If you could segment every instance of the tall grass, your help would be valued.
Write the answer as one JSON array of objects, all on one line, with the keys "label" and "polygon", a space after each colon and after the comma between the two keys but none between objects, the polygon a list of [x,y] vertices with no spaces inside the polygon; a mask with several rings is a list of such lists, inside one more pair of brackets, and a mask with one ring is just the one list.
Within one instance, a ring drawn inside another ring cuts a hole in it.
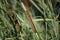
[{"label": "tall grass", "polygon": [[[60,29],[60,21],[59,20],[55,20],[56,18],[54,11],[54,8],[55,4],[53,7],[51,0],[46,0],[46,3],[45,0],[22,0],[24,1],[20,0],[12,0],[14,1],[10,0],[0,0],[0,39],[3,40],[59,40],[60,36],[60,31],[59,33]],[[7,3],[8,5],[9,3],[12,8],[12,10],[15,16],[16,16],[16,20],[18,21],[19,26],[21,26],[20,29],[21,29],[20,32],[17,32],[16,25],[13,18],[10,13],[8,8],[7,7]],[[45,17],[41,18],[40,15],[38,19],[36,15],[36,14],[33,8],[33,5],[39,12],[39,13],[43,15]]]}]

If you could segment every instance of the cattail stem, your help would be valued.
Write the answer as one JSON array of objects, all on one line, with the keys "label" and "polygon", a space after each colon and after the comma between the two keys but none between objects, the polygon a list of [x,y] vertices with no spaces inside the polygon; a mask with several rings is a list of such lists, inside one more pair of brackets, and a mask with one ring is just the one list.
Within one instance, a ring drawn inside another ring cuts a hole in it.
[{"label": "cattail stem", "polygon": [[31,26],[33,31],[36,32],[37,32],[35,27],[29,14],[27,10],[25,14],[26,16],[26,17],[28,20]]},{"label": "cattail stem", "polygon": [[26,9],[25,13],[26,17],[28,20],[31,26],[33,31],[36,33],[37,31],[31,18],[29,14],[29,10],[27,9],[29,9],[29,5],[28,0],[25,0],[24,3],[25,3]]},{"label": "cattail stem", "polygon": [[7,1],[8,0],[5,0],[5,1],[7,5],[7,9],[8,7],[9,12],[13,19],[13,23],[14,22],[16,27],[15,27],[18,33],[20,32],[20,25],[18,24],[16,16],[15,16],[11,6]]},{"label": "cattail stem", "polygon": [[29,3],[28,0],[25,0],[24,2],[26,6],[26,10],[25,13],[26,17],[28,20],[32,28],[33,32],[34,32],[39,36],[39,40],[42,40],[42,38],[40,38],[40,36],[36,29],[34,24],[29,14],[29,9],[28,11],[29,7]]}]

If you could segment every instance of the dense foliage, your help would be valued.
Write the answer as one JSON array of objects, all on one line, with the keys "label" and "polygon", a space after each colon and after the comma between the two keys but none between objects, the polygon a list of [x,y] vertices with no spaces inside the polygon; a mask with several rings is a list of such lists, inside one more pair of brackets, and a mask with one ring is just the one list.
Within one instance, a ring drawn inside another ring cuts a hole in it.
[{"label": "dense foliage", "polygon": [[[60,29],[60,12],[59,14],[60,10],[60,1],[58,0],[0,0],[0,40],[60,40],[60,31],[59,33]],[[19,24],[19,26],[17,29],[16,24]],[[17,31],[18,29],[19,31],[20,32]],[[15,20],[17,21],[14,21]]]}]

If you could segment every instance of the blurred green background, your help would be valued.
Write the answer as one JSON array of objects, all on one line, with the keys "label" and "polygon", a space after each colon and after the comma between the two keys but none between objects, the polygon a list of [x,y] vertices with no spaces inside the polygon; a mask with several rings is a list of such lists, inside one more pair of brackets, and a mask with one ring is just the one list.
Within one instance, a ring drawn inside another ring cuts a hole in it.
[{"label": "blurred green background", "polygon": [[[60,12],[56,13],[55,14],[54,10],[60,5],[56,3],[60,3],[60,1],[59,0],[0,0],[0,40],[60,40],[60,19],[58,19],[60,14],[58,13]],[[15,16],[16,16],[16,20],[17,20],[19,25],[21,26],[20,29],[21,29],[19,33],[17,32],[15,26],[16,28],[14,21],[12,20],[14,20],[12,16],[11,16],[8,8],[7,7],[8,5],[6,4],[10,4],[10,6],[11,6]],[[25,11],[27,10],[26,7],[25,3],[23,2],[27,1],[26,2],[28,1],[29,3],[28,11],[30,12],[28,12],[35,27],[37,32],[34,32],[31,25],[30,24],[29,19],[28,21],[26,17],[25,13],[26,15]],[[56,6],[57,4],[58,6]]]}]

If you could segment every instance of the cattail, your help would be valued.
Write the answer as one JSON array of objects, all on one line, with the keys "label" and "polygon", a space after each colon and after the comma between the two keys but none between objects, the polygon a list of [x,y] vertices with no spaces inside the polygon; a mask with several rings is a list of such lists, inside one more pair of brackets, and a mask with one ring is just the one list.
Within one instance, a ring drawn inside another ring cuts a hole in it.
[{"label": "cattail", "polygon": [[26,17],[28,20],[31,26],[33,31],[36,32],[37,32],[32,20],[29,14],[29,9],[28,11],[29,7],[29,3],[28,0],[25,0],[24,2],[27,10],[25,12]]},{"label": "cattail", "polygon": [[15,16],[11,6],[10,4],[7,4],[7,8],[9,9],[9,12],[12,17],[16,27],[17,32],[20,32],[20,26],[17,21],[16,16]]}]

